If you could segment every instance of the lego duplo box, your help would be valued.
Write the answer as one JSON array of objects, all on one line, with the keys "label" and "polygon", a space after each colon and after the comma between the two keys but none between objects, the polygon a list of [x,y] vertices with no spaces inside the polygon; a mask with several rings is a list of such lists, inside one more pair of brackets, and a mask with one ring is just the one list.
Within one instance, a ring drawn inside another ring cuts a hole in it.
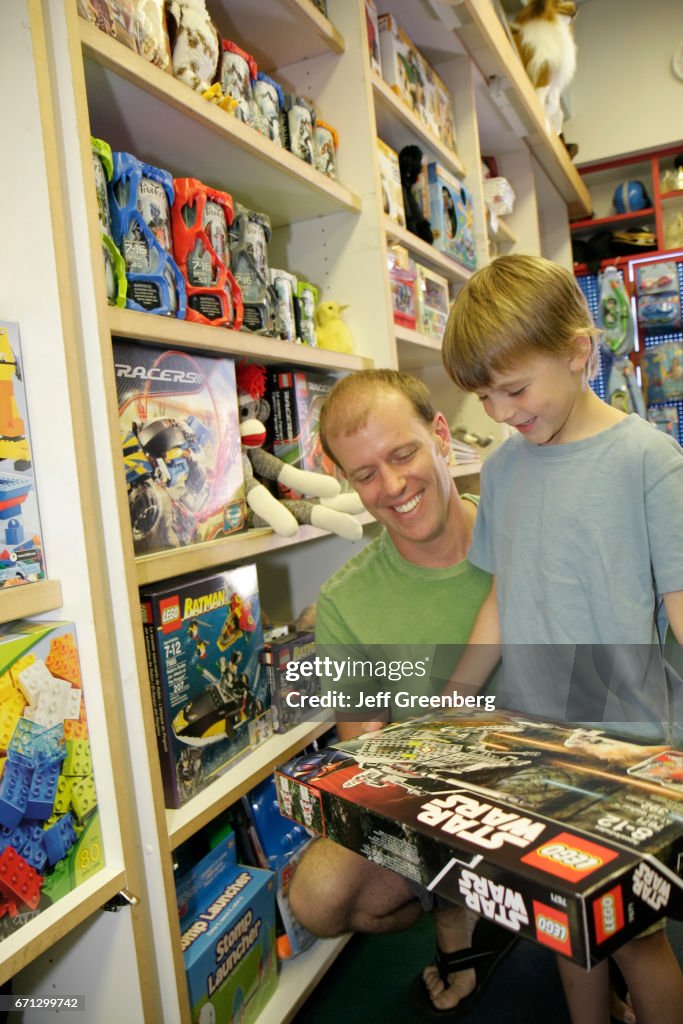
[{"label": "lego duplo box", "polygon": [[271,733],[268,684],[259,662],[263,643],[257,573],[253,564],[215,574],[180,578],[142,588],[140,596],[157,740],[167,807],[179,807],[227,769],[232,762]]},{"label": "lego duplo box", "polygon": [[75,628],[72,622],[23,620],[0,626],[0,753],[3,759],[0,780],[0,939],[6,936],[103,867],[103,851]]},{"label": "lego duplo box", "polygon": [[476,257],[474,241],[472,199],[469,192],[462,182],[436,162],[430,162],[428,166],[428,176],[430,207],[430,220],[435,248],[471,269],[476,268]]},{"label": "lego duplo box", "polygon": [[18,323],[0,320],[0,589],[45,578],[42,537],[32,460],[26,393],[26,380],[23,368],[19,329]]},{"label": "lego duplo box", "polygon": [[256,1020],[277,987],[274,884],[272,872],[236,864],[232,854],[225,844],[220,844],[192,869],[188,875],[178,881],[177,890],[183,957],[187,978],[193,1024],[206,1024],[217,1021],[250,1024]]},{"label": "lego duplo box", "polygon": [[[323,451],[321,446],[318,427],[321,408],[336,381],[335,375],[328,373],[315,373],[310,371],[275,368],[269,371],[267,381],[267,395],[271,410],[268,425],[269,438],[273,453],[284,462],[305,470],[322,473],[337,477],[336,467]],[[280,485],[281,497],[296,499],[301,496],[297,493]],[[343,490],[348,489],[341,480]]]},{"label": "lego duplo box", "polygon": [[315,676],[305,676],[297,671],[297,663],[304,660],[310,660],[315,654],[315,643],[313,631],[297,631],[288,633],[283,637],[266,641],[262,655],[262,662],[269,687],[274,731],[280,733],[286,731],[307,718],[308,706],[302,705],[301,694],[309,696],[320,692],[320,679]]},{"label": "lego duplo box", "polygon": [[221,538],[242,529],[245,523],[245,500],[234,361],[114,340],[114,358],[122,445],[135,554],[142,554]]},{"label": "lego duplo box", "polygon": [[563,726],[513,714],[457,714],[413,720],[338,744],[319,754],[303,756],[278,769],[279,802],[283,813],[334,840],[527,938],[585,966],[601,960],[663,916],[683,917],[682,753],[659,747],[643,747],[603,731]]}]

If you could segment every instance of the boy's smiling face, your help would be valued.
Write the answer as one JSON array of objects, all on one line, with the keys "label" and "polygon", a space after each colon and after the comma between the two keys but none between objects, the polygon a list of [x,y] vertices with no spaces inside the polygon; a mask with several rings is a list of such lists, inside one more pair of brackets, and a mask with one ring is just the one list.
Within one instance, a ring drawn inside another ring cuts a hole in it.
[{"label": "boy's smiling face", "polygon": [[583,401],[587,387],[584,377],[586,350],[579,348],[573,356],[536,354],[522,358],[513,368],[492,374],[491,385],[476,392],[488,415],[497,422],[504,423],[519,431],[527,441],[539,445],[562,444],[585,437]]}]

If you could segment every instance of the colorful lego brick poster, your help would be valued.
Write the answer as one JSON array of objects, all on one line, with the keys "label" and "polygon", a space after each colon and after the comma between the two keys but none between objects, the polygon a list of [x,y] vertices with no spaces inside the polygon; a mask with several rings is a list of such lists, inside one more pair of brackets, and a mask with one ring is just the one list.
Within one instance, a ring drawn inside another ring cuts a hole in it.
[{"label": "colorful lego brick poster", "polygon": [[45,578],[45,571],[39,514],[33,468],[24,377],[22,362],[19,328],[16,323],[0,320],[0,589]]},{"label": "colorful lego brick poster", "polygon": [[121,435],[135,553],[144,554],[220,538],[244,528],[245,504],[234,365],[232,360],[114,341],[114,352]]},{"label": "colorful lego brick poster", "polygon": [[167,807],[180,807],[222,773],[240,756],[271,733],[268,684],[265,673],[261,671],[260,658],[263,642],[256,566],[248,565],[218,574],[177,580],[141,589],[143,623],[158,745]]},{"label": "colorful lego brick poster", "polygon": [[0,778],[0,941],[100,869],[104,863],[96,793],[75,629],[72,623],[19,621],[9,624],[0,631],[0,751],[3,757]]}]

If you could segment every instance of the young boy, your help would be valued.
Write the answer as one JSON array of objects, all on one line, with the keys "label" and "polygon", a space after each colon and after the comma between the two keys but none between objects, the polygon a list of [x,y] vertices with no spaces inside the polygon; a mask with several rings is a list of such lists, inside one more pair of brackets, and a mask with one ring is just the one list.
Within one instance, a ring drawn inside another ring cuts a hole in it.
[{"label": "young boy", "polygon": [[[475,685],[501,654],[504,673],[498,691],[498,704],[557,720],[610,723],[644,738],[661,737],[670,719],[670,697],[659,653],[657,617],[659,595],[678,643],[683,643],[683,453],[679,445],[636,415],[628,416],[603,402],[588,385],[597,363],[597,332],[580,289],[571,273],[542,258],[518,255],[499,258],[471,278],[453,304],[443,343],[444,367],[458,386],[479,396],[488,414],[516,432],[487,459],[481,476],[481,503],[468,560],[495,576],[494,586],[477,619],[467,651],[457,670],[458,686]],[[683,1004],[683,976],[661,927],[626,944],[614,955],[628,985],[639,1024],[677,1024]],[[606,961],[589,973],[559,957],[567,1000],[574,1024],[608,1024]]]}]

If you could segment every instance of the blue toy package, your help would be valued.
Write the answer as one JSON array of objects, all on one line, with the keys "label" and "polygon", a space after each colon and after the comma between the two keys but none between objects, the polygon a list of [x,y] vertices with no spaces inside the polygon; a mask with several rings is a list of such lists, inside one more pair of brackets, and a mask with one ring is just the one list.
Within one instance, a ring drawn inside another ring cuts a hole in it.
[{"label": "blue toy package", "polygon": [[174,200],[173,180],[169,172],[144,163],[129,153],[116,151],[112,155],[113,169],[109,187],[109,204],[113,241],[123,255],[127,280],[126,307],[133,310],[171,316],[184,320],[186,311],[186,293],[184,280],[173,257],[170,211]]},{"label": "blue toy package", "polygon": [[435,162],[430,162],[427,169],[430,206],[430,222],[433,235],[433,245],[440,251],[448,255],[470,269],[476,268],[477,263],[474,243],[472,198],[464,184]]},{"label": "blue toy package", "polygon": [[187,977],[192,1024],[212,1024],[216,1022],[253,1024],[277,988],[277,962],[275,952],[275,913],[273,893],[273,876],[271,872],[235,864],[233,850],[221,843],[176,883],[183,957]]},{"label": "blue toy package", "polygon": [[268,687],[258,659],[263,645],[256,566],[248,565],[212,575],[185,577],[141,588],[143,622],[156,730],[166,804],[170,807],[179,807],[227,770],[232,762],[271,734]]},{"label": "blue toy package", "polygon": [[297,955],[311,946],[316,939],[309,931],[301,926],[292,913],[289,902],[288,892],[295,867],[311,839],[306,829],[282,816],[279,807],[275,779],[272,775],[252,790],[248,797],[249,811],[260,845],[269,867],[276,875],[276,886],[275,893],[278,912],[286,937],[286,943],[278,942],[278,951],[282,959]]},{"label": "blue toy package", "polygon": [[679,293],[659,293],[639,296],[637,301],[638,317],[639,323],[644,330],[655,330],[663,328],[678,328],[681,324],[681,306]]},{"label": "blue toy package", "polygon": [[645,349],[642,355],[641,368],[645,377],[647,398],[649,404],[683,398],[683,345],[677,342],[655,345]]},{"label": "blue toy package", "polygon": [[259,71],[252,86],[253,100],[253,127],[266,137],[281,147],[285,146],[282,127],[282,112],[284,104],[284,96],[281,86],[271,78]]}]

